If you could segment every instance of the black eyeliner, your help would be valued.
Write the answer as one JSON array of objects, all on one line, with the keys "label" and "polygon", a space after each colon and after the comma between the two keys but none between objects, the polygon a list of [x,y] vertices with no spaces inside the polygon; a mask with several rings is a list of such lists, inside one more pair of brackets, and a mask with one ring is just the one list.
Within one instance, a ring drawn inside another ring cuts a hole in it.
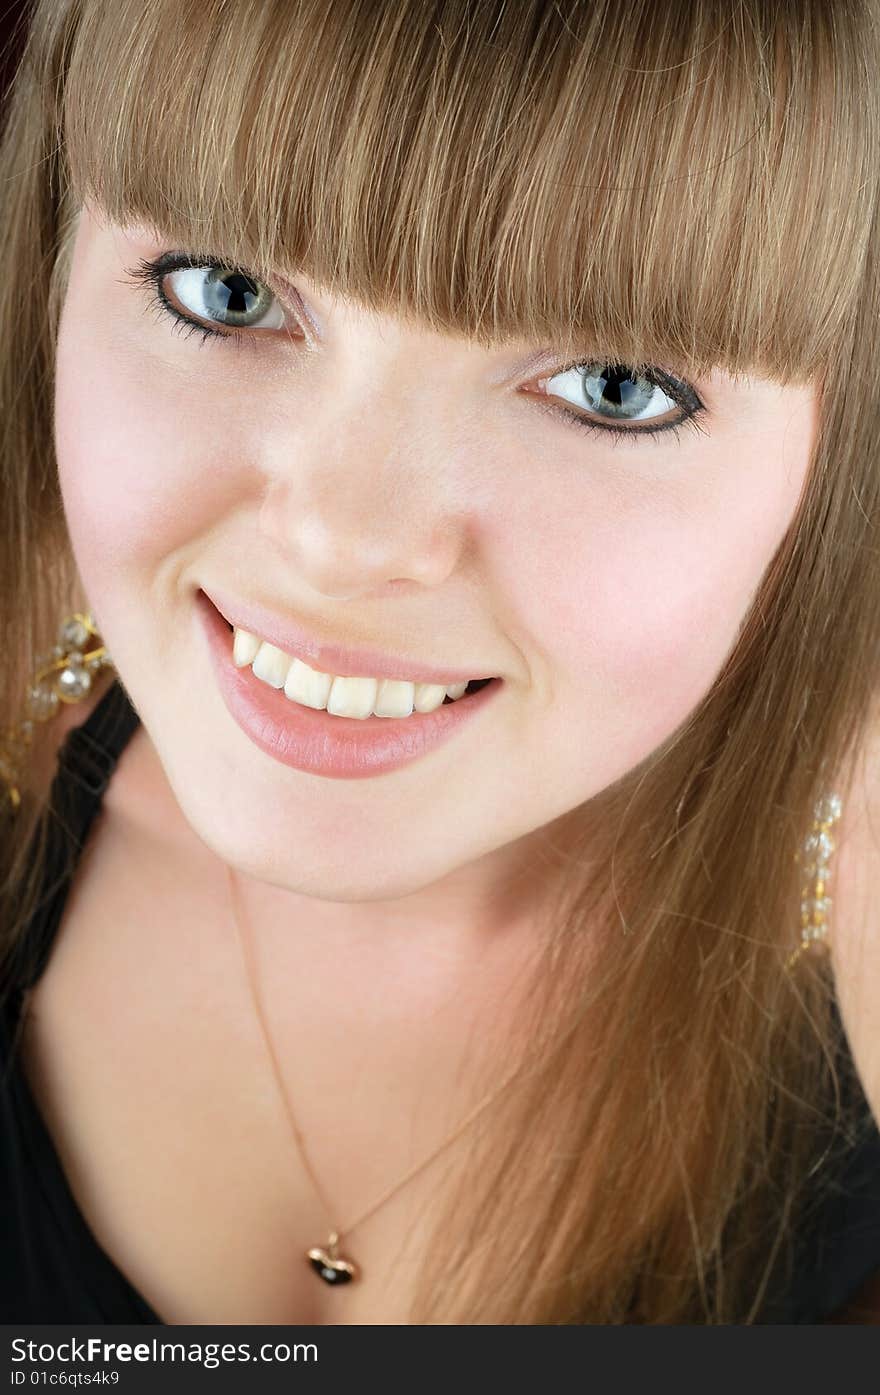
[{"label": "black eyeliner", "polygon": [[[209,339],[244,341],[252,338],[244,330],[214,328],[178,310],[165,293],[163,280],[175,270],[205,267],[221,267],[230,272],[256,279],[248,269],[234,266],[211,254],[198,255],[179,252],[166,252],[153,259],[140,258],[134,267],[127,269],[125,279],[147,289],[150,306],[172,321],[171,330],[187,339],[193,334],[200,334],[203,344]],[[549,399],[549,394],[537,395],[543,411],[552,417],[582,430],[613,438],[611,444],[615,446],[624,438],[651,437],[655,439],[671,432],[678,441],[685,427],[707,435],[698,418],[707,410],[692,387],[660,369],[646,367],[639,370],[643,377],[665,391],[686,414],[678,420],[654,427],[644,426],[619,427],[593,420]],[[560,367],[542,376],[545,380],[565,372],[596,366],[600,360],[580,361]]]}]

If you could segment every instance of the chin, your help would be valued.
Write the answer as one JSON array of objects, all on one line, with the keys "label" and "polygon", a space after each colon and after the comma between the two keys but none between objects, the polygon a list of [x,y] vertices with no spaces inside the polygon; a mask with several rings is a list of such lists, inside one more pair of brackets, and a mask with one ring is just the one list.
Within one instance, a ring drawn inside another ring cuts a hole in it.
[{"label": "chin", "polygon": [[388,846],[395,843],[395,835],[374,828],[374,838],[366,839],[353,830],[350,837],[328,836],[317,824],[305,831],[301,817],[293,824],[294,834],[280,834],[277,822],[267,821],[264,827],[252,819],[240,820],[234,812],[231,818],[218,820],[217,812],[184,795],[179,801],[182,814],[193,833],[212,855],[246,877],[310,898],[342,903],[375,902],[402,898],[426,888],[482,854],[485,849],[468,850],[456,857],[450,850],[433,846],[423,830],[391,854]]}]

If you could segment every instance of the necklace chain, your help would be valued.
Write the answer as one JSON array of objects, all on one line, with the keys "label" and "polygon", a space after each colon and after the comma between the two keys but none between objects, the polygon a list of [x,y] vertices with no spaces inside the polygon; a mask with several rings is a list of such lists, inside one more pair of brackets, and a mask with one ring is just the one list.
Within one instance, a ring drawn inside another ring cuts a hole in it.
[{"label": "necklace chain", "polygon": [[[239,889],[231,867],[227,863],[234,923],[242,950],[255,1009],[288,1119],[304,1166],[328,1217],[333,1215],[334,1209],[328,1200],[310,1162],[302,1134],[297,1124],[284,1083],[280,1065],[272,1042],[260,996],[252,946],[245,930]],[[361,1215],[344,1227],[335,1225],[330,1233],[336,1241],[351,1233],[373,1215],[389,1200],[457,1139],[502,1092],[520,1072],[521,1067],[517,1067],[503,1078],[502,1083],[474,1108],[452,1134],[443,1141],[432,1153],[409,1170],[404,1177],[392,1185]]]}]

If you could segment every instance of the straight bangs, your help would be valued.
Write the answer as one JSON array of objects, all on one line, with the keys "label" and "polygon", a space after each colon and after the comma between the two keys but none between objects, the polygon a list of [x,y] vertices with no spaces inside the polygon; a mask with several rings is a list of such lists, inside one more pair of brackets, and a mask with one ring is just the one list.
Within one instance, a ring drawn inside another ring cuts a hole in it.
[{"label": "straight bangs", "polygon": [[873,209],[877,161],[871,8],[849,0],[845,24],[835,33],[836,8],[820,0],[739,7],[723,0],[574,4],[404,0],[366,5],[356,0],[115,0],[112,5],[85,3],[71,46],[59,120],[75,201],[93,200],[116,222],[145,222],[180,250],[205,253],[255,275],[306,276],[333,295],[487,345],[518,338],[638,366],[665,363],[702,375],[718,365],[735,375],[753,367],[782,382],[810,380],[833,365],[858,300]]}]

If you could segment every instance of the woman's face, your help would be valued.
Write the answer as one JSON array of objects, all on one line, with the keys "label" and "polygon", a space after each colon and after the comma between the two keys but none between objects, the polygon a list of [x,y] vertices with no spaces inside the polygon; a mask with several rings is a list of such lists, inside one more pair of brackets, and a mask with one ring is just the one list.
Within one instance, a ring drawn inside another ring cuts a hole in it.
[{"label": "woman's face", "polygon": [[[331,299],[302,277],[294,280],[308,319],[288,288],[254,312],[243,342],[178,332],[127,273],[140,261],[174,250],[140,228],[119,229],[85,208],[80,221],[58,344],[56,433],[61,485],[69,530],[85,592],[179,805],[199,838],[227,861],[275,885],[338,901],[378,900],[418,892],[468,866],[499,878],[521,858],[528,837],[616,781],[673,732],[705,695],[733,644],[760,579],[793,517],[805,478],[817,421],[813,390],[717,376],[691,385],[704,405],[697,430],[626,436],[602,433],[602,423],[674,422],[684,411],[661,386],[635,384],[614,417],[614,388],[568,368],[550,347],[522,343],[490,351]],[[296,768],[268,753],[232,716],[218,683],[197,598],[201,589],[247,611],[252,607],[338,646],[384,650],[422,666],[504,680],[489,701],[442,743],[396,768],[356,779]],[[211,325],[218,291],[209,269],[166,274],[163,290],[179,312]],[[544,408],[569,409],[584,425]]]}]

